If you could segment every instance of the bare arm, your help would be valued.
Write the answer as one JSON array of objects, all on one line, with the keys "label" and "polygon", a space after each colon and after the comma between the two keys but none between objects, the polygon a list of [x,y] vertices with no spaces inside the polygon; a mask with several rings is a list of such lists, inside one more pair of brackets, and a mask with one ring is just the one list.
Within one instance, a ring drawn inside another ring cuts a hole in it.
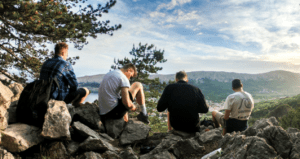
[{"label": "bare arm", "polygon": [[136,110],[136,106],[134,105],[130,99],[128,89],[130,88],[126,87],[122,87],[121,90],[122,102],[129,110],[134,111]]},{"label": "bare arm", "polygon": [[227,120],[229,119],[230,114],[231,110],[225,110],[225,112],[224,119]]}]

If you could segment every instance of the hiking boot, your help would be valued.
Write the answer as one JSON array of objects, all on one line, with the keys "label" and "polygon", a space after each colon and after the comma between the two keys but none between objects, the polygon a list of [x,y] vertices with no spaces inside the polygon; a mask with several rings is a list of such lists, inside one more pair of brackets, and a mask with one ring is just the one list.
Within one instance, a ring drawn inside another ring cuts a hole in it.
[{"label": "hiking boot", "polygon": [[148,114],[146,117],[141,111],[140,114],[137,115],[137,119],[140,121],[141,121],[146,124],[149,124],[150,122],[148,119]]}]

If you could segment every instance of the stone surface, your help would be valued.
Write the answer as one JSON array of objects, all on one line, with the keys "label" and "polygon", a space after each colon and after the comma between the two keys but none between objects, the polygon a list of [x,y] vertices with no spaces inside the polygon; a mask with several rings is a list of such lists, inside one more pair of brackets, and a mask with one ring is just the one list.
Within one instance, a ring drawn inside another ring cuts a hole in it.
[{"label": "stone surface", "polygon": [[148,135],[151,128],[149,127],[151,126],[146,125],[140,121],[133,120],[129,120],[125,127],[123,132],[122,133],[120,137],[120,144],[123,145],[135,143],[137,141],[143,140],[146,139]]},{"label": "stone surface", "polygon": [[243,135],[250,136],[256,136],[257,134],[260,130],[258,130],[253,127],[249,127],[244,131],[242,133]]},{"label": "stone surface", "polygon": [[178,158],[194,158],[198,157],[203,156],[203,154],[205,150],[204,146],[200,146],[198,142],[196,140],[192,139],[184,139],[186,140],[181,140],[177,142],[177,143],[173,145],[170,151]]},{"label": "stone surface", "polygon": [[300,157],[300,138],[298,138],[294,143],[291,151],[290,158],[291,159],[299,159]]},{"label": "stone surface", "polygon": [[152,136],[148,137],[147,138],[145,141],[143,141],[142,145],[145,146],[151,146],[149,147],[153,146],[155,147],[161,143],[164,138],[168,135],[170,134],[167,133],[154,133]]},{"label": "stone surface", "polygon": [[215,150],[215,149],[219,148],[218,146],[218,142],[223,138],[222,133],[220,130],[221,129],[215,129],[208,131],[202,134],[197,133],[196,137],[195,138],[198,142],[201,145],[205,147],[205,151],[204,154],[206,154],[210,152]]},{"label": "stone surface", "polygon": [[90,151],[91,152],[86,152],[76,157],[76,159],[102,159],[101,155],[98,153],[97,153]]},{"label": "stone surface", "polygon": [[288,134],[289,133],[299,133],[300,131],[299,129],[290,127],[287,129]]},{"label": "stone surface", "polygon": [[6,149],[11,152],[21,152],[26,150],[31,147],[40,143],[44,140],[43,139],[40,134],[41,132],[42,131],[38,128],[34,126],[30,126],[25,124],[15,123],[17,124],[12,124],[8,126],[6,130],[2,132],[2,136],[1,138],[2,142],[1,145]]},{"label": "stone surface", "polygon": [[222,145],[223,155],[219,158],[222,159],[232,159],[232,158],[236,159],[245,158],[249,159],[254,158],[260,159],[265,158],[275,158],[277,155],[276,150],[275,152],[274,148],[267,144],[265,140],[256,136],[253,136],[247,137],[244,135],[235,135],[226,134],[224,138],[221,140],[226,140],[226,142],[220,142],[225,144]]},{"label": "stone surface", "polygon": [[94,138],[90,137],[88,138],[83,142],[79,145],[79,148],[85,151],[96,151],[103,152],[107,150],[114,151],[119,151],[119,149],[114,147],[109,143],[101,139],[96,139]]},{"label": "stone surface", "polygon": [[9,114],[6,108],[2,106],[0,106],[0,129],[2,130],[6,129],[8,125],[9,115]]},{"label": "stone surface", "polygon": [[166,150],[164,150],[159,152],[155,154],[152,154],[150,153],[140,156],[140,159],[176,159],[175,156]]},{"label": "stone surface", "polygon": [[102,124],[100,120],[99,111],[99,107],[95,104],[93,104],[86,102],[84,105],[79,107],[75,108],[75,113],[73,117],[73,121],[79,121],[85,125],[86,125],[92,129],[100,129]]},{"label": "stone surface", "polygon": [[44,144],[44,151],[42,152],[46,152],[46,153],[42,155],[46,157],[44,158],[57,159],[64,159],[68,157],[69,156],[67,150],[62,142],[56,141],[55,142],[51,142],[51,143]]},{"label": "stone surface", "polygon": [[0,107],[5,107],[3,108],[8,109],[10,105],[11,100],[14,95],[13,93],[7,86],[3,85],[1,81],[0,82]]},{"label": "stone surface", "polygon": [[69,129],[71,121],[71,117],[64,101],[62,101],[50,100],[48,103],[48,107],[47,112],[45,115],[45,120],[43,126],[43,130],[41,135],[45,138],[50,139],[65,139],[70,140],[71,138],[70,132]]},{"label": "stone surface", "polygon": [[15,158],[11,153],[6,150],[2,148],[0,148],[0,159],[15,159]]},{"label": "stone surface", "polygon": [[253,124],[252,128],[253,127],[255,129],[263,129],[268,126],[278,126],[279,124],[275,117],[269,117],[271,118],[258,120]]},{"label": "stone surface", "polygon": [[170,132],[176,135],[180,136],[184,139],[190,138],[195,136],[195,133],[190,133],[177,130],[173,130]]},{"label": "stone surface", "polygon": [[138,159],[138,158],[135,154],[131,147],[129,145],[122,153],[121,151],[120,157],[123,159]]},{"label": "stone surface", "polygon": [[66,147],[66,148],[69,154],[72,155],[76,153],[79,148],[79,145],[80,143],[73,141],[67,141],[66,145],[65,143]]},{"label": "stone surface", "polygon": [[264,138],[277,152],[280,156],[284,158],[288,158],[293,145],[290,139],[290,137],[288,133],[281,127],[277,126],[269,126],[265,128],[264,128],[262,132],[258,133],[257,136],[260,137]]},{"label": "stone surface", "polygon": [[91,129],[87,126],[78,121],[76,122],[74,122],[72,126],[76,132],[84,138],[86,139],[87,138],[90,136],[94,138],[95,138],[99,139],[100,137],[98,133]]},{"label": "stone surface", "polygon": [[24,88],[23,88],[22,84],[18,83],[13,83],[8,86],[13,93],[14,95],[11,100],[13,103],[13,101],[17,101],[19,98]]},{"label": "stone surface", "polygon": [[175,135],[171,133],[167,133],[169,134],[163,139],[161,143],[156,146],[153,150],[148,153],[149,154],[157,154],[163,151],[168,149],[173,145],[179,141],[182,140],[182,137]]},{"label": "stone surface", "polygon": [[9,119],[8,117],[9,121],[8,119],[8,124],[12,124],[17,122],[16,115],[16,113],[17,105],[11,105],[9,109],[7,110],[8,112]]},{"label": "stone surface", "polygon": [[119,155],[112,151],[106,151],[105,153],[101,154],[102,158],[109,159],[122,159]]},{"label": "stone surface", "polygon": [[115,139],[119,137],[124,128],[126,124],[123,118],[119,119],[111,119],[105,120],[105,127],[106,125],[107,134],[111,137]]}]

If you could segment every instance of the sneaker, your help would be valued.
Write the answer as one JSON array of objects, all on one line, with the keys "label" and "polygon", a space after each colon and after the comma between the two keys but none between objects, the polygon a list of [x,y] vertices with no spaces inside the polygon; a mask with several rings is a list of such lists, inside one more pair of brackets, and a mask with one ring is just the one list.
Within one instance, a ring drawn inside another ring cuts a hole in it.
[{"label": "sneaker", "polygon": [[137,115],[137,119],[140,121],[144,122],[145,124],[149,124],[150,122],[148,119],[148,114],[146,117],[141,111],[140,114]]}]

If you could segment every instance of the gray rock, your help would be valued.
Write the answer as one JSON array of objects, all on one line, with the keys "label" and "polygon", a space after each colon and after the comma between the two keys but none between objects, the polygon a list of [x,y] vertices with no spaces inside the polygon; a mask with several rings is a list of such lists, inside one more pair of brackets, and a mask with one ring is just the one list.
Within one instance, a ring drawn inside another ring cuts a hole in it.
[{"label": "gray rock", "polygon": [[218,147],[218,142],[223,138],[222,133],[219,129],[214,129],[209,131],[208,131],[200,135],[198,132],[197,135],[195,138],[198,142],[201,145],[205,147],[205,152],[204,152],[205,154],[210,152],[220,147]]},{"label": "gray rock", "polygon": [[76,110],[74,106],[70,104],[67,104],[67,107],[71,117],[73,119],[74,116],[76,112]]},{"label": "gray rock", "polygon": [[75,108],[75,115],[73,117],[73,121],[79,121],[85,125],[93,129],[100,129],[102,124],[100,120],[99,111],[99,107],[95,104],[93,104],[86,102],[84,105],[79,107]]},{"label": "gray rock", "polygon": [[19,98],[24,88],[23,88],[22,84],[18,83],[13,83],[8,86],[11,91],[13,92],[14,96],[13,96],[11,101],[13,102],[19,100]]},{"label": "gray rock", "polygon": [[59,159],[67,158],[69,156],[67,151],[63,143],[58,141],[55,142],[42,144],[44,145],[41,147],[45,150],[42,151],[47,153],[43,154],[42,154],[45,158],[56,159],[56,158]]},{"label": "gray rock", "polygon": [[107,134],[111,137],[116,139],[117,138],[121,135],[121,133],[123,130],[126,124],[126,123],[123,118],[119,119],[111,119],[105,120],[105,123]]},{"label": "gray rock", "polygon": [[299,133],[300,131],[299,129],[290,127],[287,129],[288,134],[289,133]]},{"label": "gray rock", "polygon": [[99,133],[100,138],[101,138],[107,142],[111,142],[115,140],[108,135],[104,133]]},{"label": "gray rock", "polygon": [[90,151],[91,152],[86,152],[76,157],[76,159],[102,159],[101,155],[98,153],[97,153]]},{"label": "gray rock", "polygon": [[145,141],[143,141],[142,145],[145,146],[155,146],[155,147],[161,143],[164,138],[168,135],[170,134],[167,133],[154,133],[152,136],[148,137],[147,138]]},{"label": "gray rock", "polygon": [[300,132],[295,132],[297,133],[289,133],[290,139],[293,143],[298,139],[300,138]]},{"label": "gray rock", "polygon": [[45,120],[43,126],[43,130],[41,134],[44,138],[51,139],[65,139],[70,140],[71,138],[70,132],[69,129],[71,121],[71,117],[66,106],[65,102],[63,101],[50,100],[48,103],[48,107],[47,112],[45,115]]},{"label": "gray rock", "polygon": [[[226,145],[223,145],[222,150],[223,148],[223,153],[220,159],[230,159],[235,158],[233,159],[246,158],[259,158],[257,159],[264,158],[275,158],[277,155],[276,150],[275,152],[274,148],[267,144],[265,140],[256,136],[247,137],[244,135],[236,135],[231,138]],[[225,137],[221,140],[228,140],[225,138],[232,136],[228,134],[227,137]]]},{"label": "gray rock", "polygon": [[180,136],[184,139],[190,138],[195,136],[195,133],[190,133],[177,130],[173,130],[170,132],[176,135]]},{"label": "gray rock", "polygon": [[106,151],[105,153],[101,154],[102,157],[106,159],[122,159],[119,155],[112,151]]},{"label": "gray rock", "polygon": [[123,159],[138,159],[138,158],[135,154],[131,147],[129,145],[122,153],[121,151],[120,157]]},{"label": "gray rock", "polygon": [[73,125],[74,130],[79,133],[82,137],[87,138],[90,136],[94,138],[100,139],[99,138],[101,137],[98,134],[98,133],[91,129],[87,126],[78,121],[76,122],[74,122]]},{"label": "gray rock", "polygon": [[291,151],[290,158],[291,159],[299,159],[300,157],[300,138],[299,138],[294,142],[293,147]]},{"label": "gray rock", "polygon": [[11,153],[6,150],[2,148],[0,148],[0,159],[15,159],[15,158]]},{"label": "gray rock", "polygon": [[256,129],[252,127],[247,128],[245,131],[242,132],[243,135],[250,136],[256,136],[259,131],[259,130]]},{"label": "gray rock", "polygon": [[275,117],[269,117],[271,118],[258,120],[253,124],[252,128],[253,127],[255,129],[263,129],[268,126],[278,126],[279,124]]},{"label": "gray rock", "polygon": [[123,145],[135,143],[136,141],[140,141],[146,139],[148,135],[151,128],[149,127],[151,126],[146,125],[140,121],[133,120],[129,120],[122,133],[120,137],[120,144]]},{"label": "gray rock", "polygon": [[79,145],[79,148],[85,151],[96,151],[103,152],[107,150],[114,151],[118,152],[119,150],[119,149],[114,147],[109,143],[101,139],[96,139],[94,138],[91,137],[87,138],[84,142]]},{"label": "gray rock", "polygon": [[196,140],[192,139],[184,139],[186,140],[181,140],[174,144],[170,150],[177,158],[194,158],[203,156],[203,154],[205,150],[204,146],[200,146],[198,142]]},{"label": "gray rock", "polygon": [[13,105],[12,107],[12,104],[8,110],[7,109],[9,117],[8,120],[9,118],[8,123],[9,124],[17,123],[16,115],[16,111],[17,105]]},{"label": "gray rock", "polygon": [[151,150],[149,154],[157,154],[163,151],[168,149],[173,145],[179,141],[182,140],[182,137],[175,135],[171,133],[169,133],[162,141],[159,145],[157,145],[152,151]]},{"label": "gray rock", "polygon": [[8,126],[6,130],[1,132],[2,136],[1,138],[2,142],[1,145],[6,149],[11,152],[21,152],[26,150],[31,147],[40,143],[43,141],[43,137],[40,136],[41,131],[40,129],[34,126],[30,126],[25,124],[16,123],[18,124],[12,124]]},{"label": "gray rock", "polygon": [[66,145],[66,148],[69,154],[72,155],[76,153],[79,148],[79,145],[80,143],[73,141],[69,141],[71,142],[68,142],[64,145]]},{"label": "gray rock", "polygon": [[280,156],[284,158],[288,158],[293,145],[290,139],[290,137],[289,135],[282,127],[278,126],[270,126],[265,128],[264,128],[262,132],[258,133],[257,136],[260,137],[264,138],[277,152]]},{"label": "gray rock", "polygon": [[3,108],[8,109],[10,105],[12,97],[14,96],[13,92],[6,86],[2,84],[1,80],[0,82],[0,107],[5,107]]},{"label": "gray rock", "polygon": [[166,150],[162,150],[164,151],[161,151],[157,153],[154,154],[150,153],[140,156],[140,159],[176,159],[175,156]]},{"label": "gray rock", "polygon": [[0,106],[0,130],[2,130],[6,129],[8,125],[9,115],[9,114],[6,108],[2,106]]}]

